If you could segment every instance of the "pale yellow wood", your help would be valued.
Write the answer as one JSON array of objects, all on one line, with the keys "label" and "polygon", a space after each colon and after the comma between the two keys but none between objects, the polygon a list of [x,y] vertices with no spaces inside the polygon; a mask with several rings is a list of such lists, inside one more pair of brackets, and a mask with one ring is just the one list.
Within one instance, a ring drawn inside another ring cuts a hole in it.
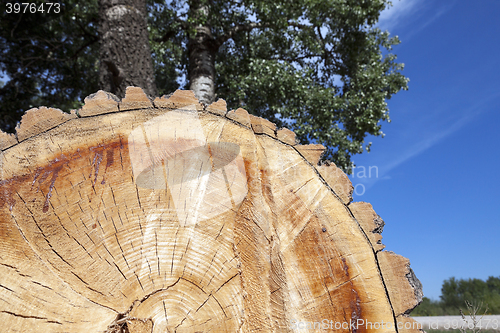
[{"label": "pale yellow wood", "polygon": [[[265,220],[266,224],[258,225],[263,231],[270,230],[267,239],[271,239],[273,247],[279,248],[279,262],[280,290],[285,290],[280,298],[284,305],[286,317],[296,319],[302,322],[313,322],[326,318],[334,322],[357,321],[358,318],[369,318],[387,321],[394,319],[370,245],[345,206],[330,190],[325,187],[315,172],[301,156],[293,153],[293,149],[267,137],[257,137],[261,147],[265,147],[267,169],[265,175],[269,177],[261,180],[269,186],[265,188],[269,193],[259,194],[264,198],[281,198],[269,202],[271,219],[274,215],[274,225],[269,225],[269,218]],[[378,330],[386,333],[392,330]]]},{"label": "pale yellow wood", "polygon": [[120,111],[132,110],[134,109],[149,108],[153,106],[151,102],[147,96],[141,88],[137,87],[126,87],[126,93],[125,98],[119,103],[119,107]]},{"label": "pale yellow wood", "polygon": [[391,300],[395,315],[398,316],[409,313],[409,311],[418,305],[419,301],[414,292],[421,292],[421,290],[415,290],[410,283],[410,279],[412,279],[412,273],[409,260],[390,251],[384,251],[377,253],[377,259],[378,259],[382,275],[387,286],[389,295]]},{"label": "pale yellow wood", "polygon": [[225,116],[227,112],[227,105],[225,101],[226,100],[220,99],[218,101],[211,104],[207,106],[206,111],[217,114],[218,115]]},{"label": "pale yellow wood", "polygon": [[190,90],[186,91],[180,90],[176,90],[170,97],[164,96],[160,98],[156,97],[153,103],[154,103],[155,107],[160,108],[169,108],[173,109],[180,108],[191,105],[196,105],[196,110],[202,110],[203,107],[196,98],[193,91]]},{"label": "pale yellow wood", "polygon": [[307,145],[296,145],[295,148],[301,155],[313,165],[316,166],[318,163],[325,149],[325,147],[319,144],[311,144]]},{"label": "pale yellow wood", "polygon": [[25,113],[22,117],[21,122],[16,126],[17,137],[18,141],[22,141],[30,137],[33,137],[56,126],[76,117],[76,114],[69,114],[57,109],[43,107],[38,108],[34,108],[27,111]]},{"label": "pale yellow wood", "polygon": [[2,131],[0,131],[0,150],[3,150],[8,148],[16,144],[17,144],[17,140],[14,134],[10,133],[6,133]]},{"label": "pale yellow wood", "polygon": [[[177,92],[168,99],[155,100],[153,107],[71,119],[3,151],[0,186],[0,317],[6,332],[128,332],[299,332],[298,325],[326,321],[331,325],[367,322],[392,322],[392,328],[357,329],[368,332],[395,332],[396,316],[406,312],[412,303],[411,294],[400,298],[399,289],[410,290],[405,268],[387,269],[385,252],[376,253],[366,225],[371,211],[361,204],[349,204],[334,191],[335,183],[346,179],[327,176],[333,169],[316,166],[322,150],[321,145],[291,146],[289,139],[265,135],[252,124],[268,124],[250,116],[242,108],[224,115],[222,101],[203,110],[186,92]],[[145,102],[137,89],[125,97],[126,103]]]},{"label": "pale yellow wood", "polygon": [[152,332],[154,323],[151,319],[142,319],[144,320],[136,319],[129,319],[127,322],[127,328],[129,332],[130,333],[148,333]]},{"label": "pale yellow wood", "polygon": [[247,111],[241,108],[236,109],[238,110],[233,110],[229,111],[226,115],[226,117],[235,121],[247,127],[251,127],[250,115],[249,115]]},{"label": "pale yellow wood", "polygon": [[348,205],[352,200],[353,186],[347,175],[340,169],[330,162],[317,166],[316,168],[323,178],[328,184],[333,191],[337,194],[344,204]]},{"label": "pale yellow wood", "polygon": [[287,143],[291,145],[295,145],[298,144],[295,133],[292,131],[286,128],[283,128],[277,131],[277,138],[281,141]]},{"label": "pale yellow wood", "polygon": [[424,329],[423,325],[407,315],[402,314],[397,317],[398,332],[401,333],[420,333],[425,332]]},{"label": "pale yellow wood", "polygon": [[369,239],[374,250],[378,252],[384,249],[386,247],[381,243],[382,238],[381,233],[383,229],[384,222],[379,215],[375,213],[371,204],[363,202],[354,202],[349,205],[349,208]]},{"label": "pale yellow wood", "polygon": [[253,130],[255,134],[266,134],[272,137],[276,137],[276,125],[266,119],[259,117],[254,116],[252,115],[248,115],[250,116],[251,124]]},{"label": "pale yellow wood", "polygon": [[76,111],[79,117],[84,117],[93,116],[106,113],[117,112],[118,110],[118,104],[119,100],[117,96],[105,91],[99,90],[98,92],[89,96],[85,98],[84,103],[85,103],[80,110]]}]

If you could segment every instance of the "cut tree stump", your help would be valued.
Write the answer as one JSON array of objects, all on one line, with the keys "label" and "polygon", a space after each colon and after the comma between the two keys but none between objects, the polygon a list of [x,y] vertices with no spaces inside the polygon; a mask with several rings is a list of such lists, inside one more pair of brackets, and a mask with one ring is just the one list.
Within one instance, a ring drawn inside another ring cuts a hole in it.
[{"label": "cut tree stump", "polygon": [[75,114],[67,116],[49,108],[30,110],[22,121],[16,137],[1,132],[0,231],[0,318],[2,332],[307,332],[330,330],[348,332],[417,332],[416,322],[407,315],[421,300],[421,286],[404,258],[383,250],[380,233],[384,223],[367,203],[351,203],[352,184],[334,164],[317,165],[323,148],[319,145],[298,145],[292,131],[280,129],[266,120],[252,116],[242,109],[228,112],[223,100],[203,108],[189,91],[177,91],[171,97],[158,99],[151,103],[140,89],[130,87],[123,102],[103,91],[88,97],[84,107]]}]

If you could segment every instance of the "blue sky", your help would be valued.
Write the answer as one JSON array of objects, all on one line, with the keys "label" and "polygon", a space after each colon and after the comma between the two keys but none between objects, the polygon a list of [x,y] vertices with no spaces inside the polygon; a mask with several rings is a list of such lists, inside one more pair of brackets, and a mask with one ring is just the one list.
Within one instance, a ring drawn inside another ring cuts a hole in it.
[{"label": "blue sky", "polygon": [[356,188],[353,200],[370,202],[387,224],[382,235],[386,248],[410,259],[412,268],[423,284],[424,296],[438,300],[441,293],[442,282],[450,277],[486,279],[490,276],[500,276],[500,129],[500,0],[400,0],[393,0],[394,6],[382,14],[379,26],[393,35],[398,35],[402,42],[392,50],[405,65],[403,73],[410,78],[409,90],[400,92],[388,102],[392,122],[382,124],[386,138],[369,138],[373,143],[371,152],[356,156],[352,159],[357,166],[351,179]]}]

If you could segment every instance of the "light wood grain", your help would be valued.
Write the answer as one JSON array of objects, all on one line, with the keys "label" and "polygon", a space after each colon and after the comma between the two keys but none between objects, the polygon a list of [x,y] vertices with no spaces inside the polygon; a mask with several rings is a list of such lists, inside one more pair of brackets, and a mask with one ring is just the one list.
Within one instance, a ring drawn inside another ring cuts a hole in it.
[{"label": "light wood grain", "polygon": [[[335,192],[335,184],[347,181],[334,167],[319,167],[317,163],[324,148],[319,145],[293,146],[290,133],[275,136],[273,126],[252,116],[242,109],[226,113],[222,101],[205,108],[193,98],[192,92],[179,92],[148,105],[138,89],[128,89],[119,112],[104,113],[102,106],[108,95],[100,92],[83,108],[85,117],[69,119],[48,130],[34,132],[22,142],[4,150],[0,186],[0,318],[4,332],[166,332],[299,332],[291,324],[327,321],[340,324],[359,320],[392,322],[393,328],[360,330],[356,332],[395,332],[394,327],[418,301],[409,282],[407,261],[380,250],[378,239],[369,235],[375,213],[370,205],[349,203],[351,199]],[[126,104],[131,110],[121,110]]]}]

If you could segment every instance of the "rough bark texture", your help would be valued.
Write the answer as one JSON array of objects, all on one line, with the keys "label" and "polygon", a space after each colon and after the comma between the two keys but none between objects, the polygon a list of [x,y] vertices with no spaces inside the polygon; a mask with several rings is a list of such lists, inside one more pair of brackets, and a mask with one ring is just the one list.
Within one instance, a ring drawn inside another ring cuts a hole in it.
[{"label": "rough bark texture", "polygon": [[101,91],[87,98],[85,106],[74,115],[65,116],[58,110],[44,108],[29,111],[21,122],[16,139],[1,133],[0,224],[0,318],[3,332],[289,332],[307,328],[308,332],[324,332],[317,325],[329,325],[330,330],[349,332],[417,332],[416,323],[407,315],[419,302],[421,287],[405,258],[383,250],[380,240],[381,220],[368,203],[351,203],[351,184],[335,165],[317,165],[322,148],[317,145],[297,145],[293,132],[282,129],[277,131],[273,123],[250,115],[243,109],[227,112],[223,100],[203,108],[191,91],[178,91],[169,98],[157,98],[152,104],[140,88],[128,87],[125,99],[117,100],[113,95]]},{"label": "rough bark texture", "polygon": [[157,96],[157,91],[154,78],[154,74],[148,37],[146,0],[99,0],[100,38],[100,88],[123,98],[127,86],[139,86],[150,96]]},{"label": "rough bark texture", "polygon": [[[206,21],[202,24],[196,25],[195,30],[196,32],[194,38],[190,38],[188,43],[189,63],[189,76],[190,88],[195,94],[199,101],[205,104],[211,104],[215,97],[215,56],[217,49],[216,42],[212,35],[211,30],[210,23]],[[204,4],[199,0],[190,0],[190,14],[193,19],[201,20],[209,15],[209,8],[208,4]]]}]

